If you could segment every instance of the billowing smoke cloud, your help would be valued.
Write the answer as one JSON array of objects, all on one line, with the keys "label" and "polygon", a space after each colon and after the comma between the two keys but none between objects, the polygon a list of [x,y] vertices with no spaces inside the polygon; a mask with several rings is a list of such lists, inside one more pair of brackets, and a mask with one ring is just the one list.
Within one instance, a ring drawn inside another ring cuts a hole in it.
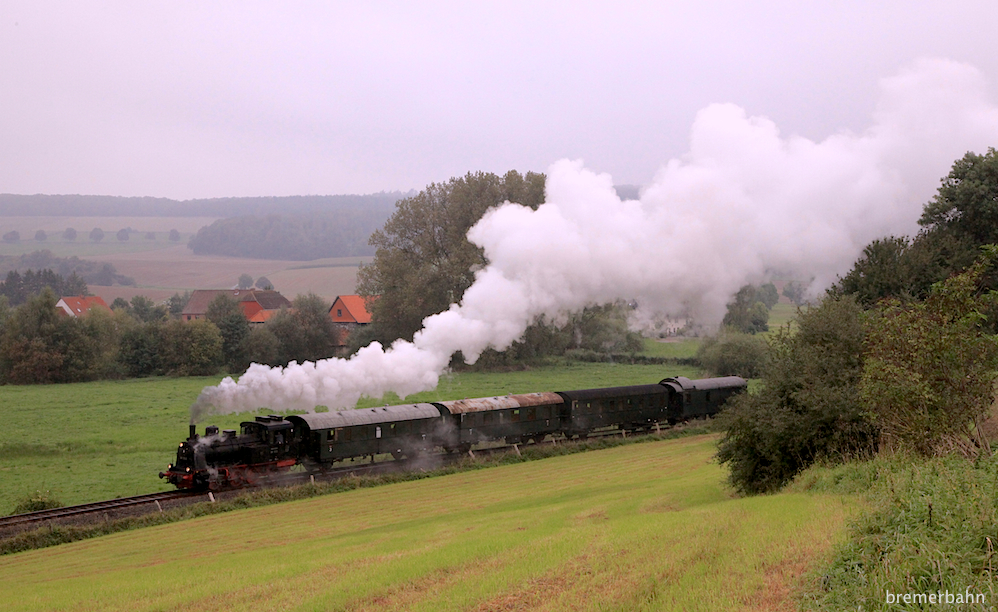
[{"label": "billowing smoke cloud", "polygon": [[750,116],[733,104],[714,104],[699,112],[692,128],[690,153],[666,163],[639,200],[621,201],[613,190],[611,176],[586,170],[581,161],[558,161],[548,171],[546,202],[535,211],[511,202],[488,212],[469,232],[469,240],[483,247],[490,264],[479,272],[460,304],[427,319],[412,343],[397,341],[387,350],[375,342],[347,360],[331,359],[279,368],[254,365],[236,382],[230,379],[204,390],[192,408],[192,420],[207,411],[232,412],[260,408],[312,410],[317,404],[337,408],[352,407],[361,396],[379,397],[389,390],[403,396],[434,388],[455,350],[474,361],[486,347],[505,350],[539,314],[554,318],[589,305],[621,299],[636,300],[640,311],[677,316],[692,312],[703,321],[719,320],[730,297],[745,283],[763,280],[770,270],[792,271],[815,277],[815,287],[823,288],[848,269],[865,245],[879,236],[912,233],[923,206],[957,157],[998,144],[998,108],[987,100],[984,81],[976,68],[943,60],[922,60],[881,84],[882,94],[871,128],[859,134],[842,132],[817,142],[799,136],[782,137],[772,120]]}]

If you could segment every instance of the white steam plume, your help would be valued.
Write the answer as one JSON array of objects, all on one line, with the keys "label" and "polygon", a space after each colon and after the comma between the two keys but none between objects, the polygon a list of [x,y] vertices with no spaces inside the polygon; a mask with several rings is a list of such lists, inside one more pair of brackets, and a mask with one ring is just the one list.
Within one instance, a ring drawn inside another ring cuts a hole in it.
[{"label": "white steam plume", "polygon": [[546,200],[536,211],[510,202],[488,212],[468,233],[469,240],[483,247],[490,265],[479,271],[460,304],[426,319],[412,343],[397,341],[387,350],[375,342],[347,360],[337,359],[272,368],[255,364],[236,382],[226,377],[219,386],[205,388],[191,410],[194,421],[206,411],[235,412],[267,407],[280,410],[352,407],[361,396],[379,397],[389,390],[403,396],[434,388],[455,350],[474,361],[486,347],[505,350],[539,314],[555,318],[591,304],[634,298],[641,310],[673,315],[695,312],[700,319],[718,321],[728,300],[744,283],[761,281],[770,270],[794,270],[813,275],[821,289],[847,270],[867,243],[886,234],[912,234],[922,207],[955,160],[969,150],[982,152],[998,143],[998,107],[988,101],[982,76],[974,67],[943,60],[920,60],[897,76],[883,80],[873,125],[861,134],[842,132],[817,142],[799,136],[782,137],[774,123],[731,104],[714,104],[699,112],[692,128],[690,153],[665,165],[638,201],[621,201],[613,190],[611,176],[587,171],[580,161],[558,161],[547,171]]}]

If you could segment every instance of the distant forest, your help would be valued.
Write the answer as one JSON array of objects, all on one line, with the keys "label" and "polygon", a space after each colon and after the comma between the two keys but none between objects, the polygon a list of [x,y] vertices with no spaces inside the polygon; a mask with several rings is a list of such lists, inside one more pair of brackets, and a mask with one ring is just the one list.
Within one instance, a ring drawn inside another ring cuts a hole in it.
[{"label": "distant forest", "polygon": [[317,212],[295,215],[242,216],[218,220],[209,226],[201,228],[187,245],[197,255],[220,255],[308,261],[321,258],[369,255],[374,253],[374,248],[367,243],[370,235],[384,224],[393,208],[366,208],[342,209],[335,212]]},{"label": "distant forest", "polygon": [[[77,257],[55,257],[50,250],[40,250],[18,256],[0,256],[0,276],[14,273],[38,270],[39,278],[44,270],[51,271],[60,276],[68,278],[74,274],[87,284],[101,286],[124,285],[134,285],[135,281],[130,277],[119,274],[113,265],[109,263],[81,259]],[[50,283],[49,285],[56,289],[61,287]]]},{"label": "distant forest", "polygon": [[169,217],[231,217],[249,215],[264,216],[274,214],[293,215],[317,212],[337,212],[349,210],[382,210],[386,219],[397,200],[412,194],[399,192],[382,192],[376,194],[362,195],[298,196],[276,197],[245,197],[196,199],[179,201],[166,198],[81,195],[28,195],[0,194],[0,216],[146,216]]}]

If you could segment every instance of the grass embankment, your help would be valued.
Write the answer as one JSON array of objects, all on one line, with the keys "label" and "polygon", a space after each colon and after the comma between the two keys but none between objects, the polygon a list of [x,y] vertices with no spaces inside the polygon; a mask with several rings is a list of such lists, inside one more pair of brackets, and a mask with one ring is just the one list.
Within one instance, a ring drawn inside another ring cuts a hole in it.
[{"label": "grass embankment", "polygon": [[927,460],[898,456],[830,468],[813,468],[800,476],[789,490],[845,494],[864,494],[869,506],[850,529],[849,540],[839,547],[831,564],[817,571],[804,598],[805,607],[818,610],[879,610],[916,609],[919,605],[893,605],[887,602],[887,594],[981,594],[985,603],[953,606],[954,601],[933,602],[946,609],[993,610],[996,600],[994,573],[998,568],[998,458],[983,459],[976,464],[961,457],[946,457]]},{"label": "grass embankment", "polygon": [[[37,386],[0,386],[0,471],[0,513],[11,513],[19,499],[41,490],[66,505],[165,490],[169,488],[156,475],[175,459],[176,444],[188,436],[189,407],[204,386],[218,384],[220,377],[164,378]],[[677,366],[621,365],[601,363],[565,363],[520,371],[497,373],[467,372],[443,376],[437,389],[406,398],[406,402],[430,401],[520,393],[648,383],[673,375],[697,376],[693,368]],[[205,424],[237,429],[240,421],[250,419],[250,414],[211,416]],[[379,400],[363,400],[361,407],[396,403],[400,400],[390,397]],[[278,407],[265,412],[283,413]]]},{"label": "grass embankment", "polygon": [[734,500],[723,486],[721,469],[711,461],[713,437],[703,436],[611,449],[379,487],[184,522],[0,558],[0,596],[10,610],[132,610],[194,608],[248,610],[497,610],[520,609],[581,610],[701,610],[782,608],[797,575],[825,555],[853,505],[841,496],[798,493]]}]

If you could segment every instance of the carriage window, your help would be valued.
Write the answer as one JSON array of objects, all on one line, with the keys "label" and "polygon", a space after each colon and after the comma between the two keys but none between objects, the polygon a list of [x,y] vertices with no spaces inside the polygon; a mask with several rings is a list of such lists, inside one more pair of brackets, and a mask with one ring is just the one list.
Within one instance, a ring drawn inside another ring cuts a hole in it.
[{"label": "carriage window", "polygon": [[519,422],[520,418],[520,409],[516,409],[511,411],[511,421],[514,422]]},{"label": "carriage window", "polygon": [[705,398],[708,403],[711,401],[711,393],[712,392],[708,391],[706,393],[706,398]]},{"label": "carriage window", "polygon": [[375,437],[379,439],[382,437],[382,433],[381,428],[380,426],[376,426],[375,429]]},{"label": "carriage window", "polygon": [[532,408],[528,409],[526,418],[530,421],[533,421],[537,419],[537,409],[535,408]]},{"label": "carriage window", "polygon": [[343,440],[346,441],[351,441],[352,439],[352,430],[351,428],[347,428],[343,430]]}]

